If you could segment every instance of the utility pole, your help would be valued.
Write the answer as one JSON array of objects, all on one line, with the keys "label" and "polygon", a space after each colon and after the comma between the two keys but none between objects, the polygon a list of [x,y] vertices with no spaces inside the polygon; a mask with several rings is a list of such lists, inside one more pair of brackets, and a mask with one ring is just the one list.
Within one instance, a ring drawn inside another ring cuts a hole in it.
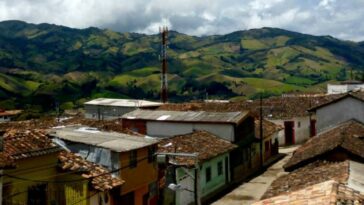
[{"label": "utility pole", "polygon": [[160,27],[160,32],[162,40],[161,49],[161,58],[162,64],[161,83],[161,100],[164,104],[165,103],[168,101],[168,94],[167,96],[168,90],[167,92],[168,88],[167,69],[167,44],[168,28],[166,27],[162,27],[161,29]]},{"label": "utility pole", "polygon": [[263,140],[264,142],[263,135],[263,113],[262,92],[260,95],[260,158],[262,168],[263,166]]}]

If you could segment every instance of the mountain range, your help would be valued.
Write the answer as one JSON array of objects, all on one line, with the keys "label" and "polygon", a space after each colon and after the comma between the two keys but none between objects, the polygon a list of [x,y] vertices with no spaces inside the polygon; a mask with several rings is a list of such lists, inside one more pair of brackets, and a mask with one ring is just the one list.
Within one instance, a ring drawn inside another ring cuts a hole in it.
[{"label": "mountain range", "polygon": [[[160,64],[159,56],[161,44],[160,36],[134,33],[119,33],[111,30],[94,28],[76,29],[50,24],[31,24],[20,21],[2,21],[0,25],[0,106],[7,109],[18,108],[36,110],[40,112],[52,110],[56,107],[67,109],[80,106],[88,99],[99,97],[132,98],[158,100],[160,87]],[[362,79],[364,68],[364,42],[354,42],[337,39],[330,36],[315,36],[274,28],[262,28],[235,32],[224,35],[192,36],[170,30],[168,37],[168,81],[170,101],[178,101],[197,100],[206,98],[231,99],[236,100],[257,97],[259,92],[267,96],[290,92],[314,92],[323,91],[327,83],[356,78]]]}]

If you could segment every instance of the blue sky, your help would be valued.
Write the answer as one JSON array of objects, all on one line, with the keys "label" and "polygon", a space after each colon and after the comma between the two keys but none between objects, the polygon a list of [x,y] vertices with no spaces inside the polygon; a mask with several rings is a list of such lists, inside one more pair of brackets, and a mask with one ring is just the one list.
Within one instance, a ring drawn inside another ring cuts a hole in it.
[{"label": "blue sky", "polygon": [[174,30],[193,35],[200,35],[223,34],[238,30],[266,27],[276,27],[294,31],[316,35],[331,35],[341,39],[357,41],[364,41],[364,0],[0,0],[0,20],[21,20],[33,23],[51,23],[78,28],[86,28],[92,26],[111,29],[116,31],[127,32],[156,33],[160,25],[167,25]]}]

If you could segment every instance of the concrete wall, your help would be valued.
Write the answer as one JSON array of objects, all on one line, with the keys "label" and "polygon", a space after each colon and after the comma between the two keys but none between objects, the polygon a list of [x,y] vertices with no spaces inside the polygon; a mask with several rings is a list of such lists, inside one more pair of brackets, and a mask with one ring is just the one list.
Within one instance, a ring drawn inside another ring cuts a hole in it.
[{"label": "concrete wall", "polygon": [[346,98],[318,109],[317,109],[316,113],[317,119],[317,133],[321,132],[340,123],[347,121],[351,119],[355,119],[363,123],[364,123],[364,102],[351,97],[346,97]]},{"label": "concrete wall", "polygon": [[[225,154],[221,155],[203,163],[199,169],[199,175],[198,179],[200,199],[206,199],[213,193],[218,191],[228,184],[230,180],[230,172],[225,170],[225,163],[229,163],[229,154]],[[181,185],[188,190],[183,190],[177,191],[176,196],[176,204],[180,205],[193,204],[195,201],[195,195],[194,190],[195,192],[194,170],[193,168],[189,169],[185,168],[178,168],[176,171],[176,182]],[[211,179],[208,183],[206,180],[206,170],[209,166],[211,170]],[[218,175],[218,162],[222,162],[222,174]],[[225,179],[228,178],[228,181]]]},{"label": "concrete wall", "polygon": [[148,121],[147,124],[147,134],[151,136],[162,137],[167,137],[191,133],[195,130],[204,130],[212,133],[228,141],[233,142],[234,140],[234,125],[230,124],[226,124],[198,123],[190,123],[186,122],[186,123],[181,122],[177,123],[170,122],[166,122]]},{"label": "concrete wall", "polygon": [[[308,116],[304,116],[306,117],[297,117],[290,119],[280,120],[282,119],[276,120],[268,120],[270,121],[283,127],[284,127],[284,122],[287,121],[294,121],[295,139],[295,144],[301,144],[308,140],[310,137],[310,117]],[[278,136],[279,146],[282,146],[286,145],[285,138],[285,130],[283,129],[278,132]]]},{"label": "concrete wall", "polygon": [[129,107],[111,106],[107,106],[89,105],[85,105],[85,118],[89,119],[93,119],[108,120],[120,118],[123,114],[130,112],[138,108],[134,107]]}]

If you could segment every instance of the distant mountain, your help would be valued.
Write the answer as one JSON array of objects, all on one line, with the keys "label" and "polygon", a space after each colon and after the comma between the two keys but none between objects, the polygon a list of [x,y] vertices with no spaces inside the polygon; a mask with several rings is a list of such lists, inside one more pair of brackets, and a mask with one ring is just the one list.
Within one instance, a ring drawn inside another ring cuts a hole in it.
[{"label": "distant mountain", "polygon": [[[19,21],[5,21],[0,23],[0,107],[25,107],[43,110],[52,109],[58,104],[64,109],[80,105],[87,99],[101,96],[158,99],[160,84],[160,65],[159,58],[160,40],[158,35],[148,35],[132,33],[120,33],[109,30],[102,30],[97,28],[77,29],[48,24],[30,24]],[[172,101],[179,101],[204,98],[208,96],[216,98],[254,98],[257,92],[264,92],[269,95],[295,91],[316,91],[322,88],[327,81],[347,80],[348,69],[353,67],[355,75],[360,76],[364,68],[364,42],[357,43],[349,41],[344,41],[328,36],[314,36],[273,28],[263,28],[234,32],[229,34],[198,37],[171,31],[169,35],[168,63],[169,77],[169,95]]]}]

